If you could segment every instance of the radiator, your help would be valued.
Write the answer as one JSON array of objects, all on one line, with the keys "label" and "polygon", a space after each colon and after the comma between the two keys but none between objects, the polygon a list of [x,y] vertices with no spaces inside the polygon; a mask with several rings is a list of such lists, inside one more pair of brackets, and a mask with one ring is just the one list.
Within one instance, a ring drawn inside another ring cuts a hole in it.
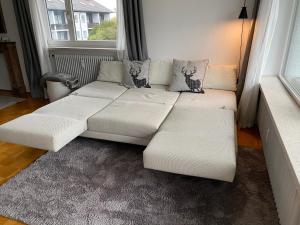
[{"label": "radiator", "polygon": [[52,61],[55,65],[53,66],[56,68],[56,72],[65,73],[70,74],[78,78],[80,86],[84,86],[84,85],[93,81],[96,80],[98,73],[101,61],[113,61],[115,57],[111,56],[95,56],[79,54],[51,54],[52,60]]}]

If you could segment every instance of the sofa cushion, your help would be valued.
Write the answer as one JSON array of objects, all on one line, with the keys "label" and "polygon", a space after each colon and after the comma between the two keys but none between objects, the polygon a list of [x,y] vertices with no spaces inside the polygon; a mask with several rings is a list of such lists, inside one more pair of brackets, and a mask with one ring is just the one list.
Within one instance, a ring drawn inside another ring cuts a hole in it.
[{"label": "sofa cushion", "polygon": [[203,82],[205,75],[207,67],[209,60],[190,61],[178,60],[174,59],[173,62],[173,75],[171,83],[169,89],[172,91],[188,92],[192,92],[203,93]]},{"label": "sofa cushion", "polygon": [[0,126],[0,139],[3,141],[24,145],[36,148],[52,151],[57,151],[72,140],[82,133],[87,129],[86,121],[82,121],[58,116],[48,115],[32,113],[18,118]]},{"label": "sofa cushion", "polygon": [[130,89],[123,94],[117,99],[120,100],[131,101],[146,102],[164,104],[169,104],[173,105],[176,101],[180,93],[176,92],[172,92],[168,91],[166,86],[160,85],[152,85],[152,88],[150,88]]},{"label": "sofa cushion", "polygon": [[209,108],[222,109],[226,109],[236,111],[237,109],[235,92],[230,91],[218,90],[208,89],[204,89],[205,93],[203,94],[191,93],[181,93],[175,105],[178,107],[199,108]]},{"label": "sofa cushion", "polygon": [[141,102],[131,101],[127,101],[115,100],[111,105],[107,107],[103,110],[88,119],[88,130],[92,131],[122,135],[144,138],[152,137],[168,114],[172,107],[172,105],[168,105],[152,103]]},{"label": "sofa cushion", "polygon": [[164,85],[168,86],[171,82],[172,79],[173,63],[168,61],[151,61],[150,66],[150,75],[149,73],[150,81],[150,85],[154,85],[152,84],[159,85]]},{"label": "sofa cushion", "polygon": [[237,81],[236,66],[226,65],[209,65],[206,73],[204,81],[203,88],[217,89],[224,90],[232,91],[236,91],[237,87]]},{"label": "sofa cushion", "polygon": [[198,108],[178,107],[175,106],[161,126],[160,131],[172,132],[176,132],[180,131],[180,133],[188,135],[215,136],[221,133],[221,135],[227,134],[231,134],[234,129],[234,114],[231,110]]},{"label": "sofa cushion", "polygon": [[232,182],[235,175],[236,166],[235,143],[224,138],[220,138],[217,142],[214,136],[193,136],[170,132],[158,132],[148,145],[144,153],[144,168],[185,175],[201,177],[225,181]]},{"label": "sofa cushion", "polygon": [[120,85],[120,84],[109,82],[96,81],[86,85],[79,89],[71,93],[71,95],[75,95],[89,97],[102,98],[115,99],[117,98],[128,89]]},{"label": "sofa cushion", "polygon": [[120,83],[122,82],[123,74],[123,63],[120,61],[103,61],[100,63],[100,67],[99,74],[97,80],[107,82],[111,82]]},{"label": "sofa cushion", "polygon": [[157,133],[152,139],[144,152],[144,164],[145,168],[186,175],[202,177],[232,182],[235,176],[236,164],[236,138],[234,114],[232,110],[202,109],[173,108],[169,115]]},{"label": "sofa cushion", "polygon": [[122,84],[127,87],[130,88],[150,88],[149,81],[149,76],[150,60],[142,61],[134,61],[124,60],[123,63],[124,72],[123,75],[123,79]]},{"label": "sofa cushion", "polygon": [[73,96],[71,95],[47,105],[35,111],[35,113],[47,115],[59,116],[68,118],[73,119],[82,120],[86,122],[86,120],[97,112],[101,110],[109,104],[110,104],[112,100],[108,99],[97,98],[93,98],[78,96]]},{"label": "sofa cushion", "polygon": [[178,60],[174,59],[173,62],[173,75],[171,83],[169,87],[170,91],[175,91],[192,92],[203,93],[203,82],[205,75],[208,63],[208,60],[190,61]]}]

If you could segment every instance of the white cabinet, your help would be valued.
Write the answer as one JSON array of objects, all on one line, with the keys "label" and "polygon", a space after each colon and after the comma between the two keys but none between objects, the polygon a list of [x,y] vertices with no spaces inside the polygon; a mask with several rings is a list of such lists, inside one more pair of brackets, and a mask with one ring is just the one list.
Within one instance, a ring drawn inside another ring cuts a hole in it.
[{"label": "white cabinet", "polygon": [[263,144],[263,148],[272,188],[278,212],[281,224],[284,225],[300,225],[300,201],[299,184],[295,181],[297,181],[295,174],[288,157],[279,132],[277,128],[270,109],[268,106],[266,99],[262,92],[259,105],[258,124]]}]

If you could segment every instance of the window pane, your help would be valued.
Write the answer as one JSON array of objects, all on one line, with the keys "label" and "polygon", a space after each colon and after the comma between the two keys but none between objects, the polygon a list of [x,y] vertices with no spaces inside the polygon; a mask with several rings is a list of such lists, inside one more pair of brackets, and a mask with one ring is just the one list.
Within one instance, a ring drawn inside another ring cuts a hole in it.
[{"label": "window pane", "polygon": [[292,34],[290,46],[288,54],[286,67],[285,72],[285,76],[288,81],[294,88],[297,91],[300,97],[300,5],[299,3],[297,10],[296,16],[295,19],[294,28]]},{"label": "window pane", "polygon": [[65,1],[63,0],[46,0],[46,4],[47,8],[49,23],[51,34],[52,39],[55,40],[70,40],[67,17],[66,16],[66,12]]},{"label": "window pane", "polygon": [[72,0],[73,5],[74,19],[76,34],[76,40],[116,40],[117,23],[116,14],[116,0]]}]

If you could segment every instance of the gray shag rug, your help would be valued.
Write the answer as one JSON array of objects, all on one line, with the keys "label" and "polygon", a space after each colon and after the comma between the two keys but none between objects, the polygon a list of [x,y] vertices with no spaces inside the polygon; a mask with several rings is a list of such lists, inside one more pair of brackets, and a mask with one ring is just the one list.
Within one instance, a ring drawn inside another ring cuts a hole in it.
[{"label": "gray shag rug", "polygon": [[25,100],[21,98],[18,98],[10,96],[0,96],[0,110],[15,104],[19,102],[21,102]]},{"label": "gray shag rug", "polygon": [[229,183],[173,174],[150,170],[143,168],[142,153],[144,148],[138,146],[81,138],[77,138],[57,153],[47,153],[26,169],[0,187],[0,215],[24,222],[28,224],[41,225],[45,224],[50,225],[56,224],[63,225],[150,225],[278,225],[279,223],[262,151],[239,148],[237,175],[234,183]]}]

